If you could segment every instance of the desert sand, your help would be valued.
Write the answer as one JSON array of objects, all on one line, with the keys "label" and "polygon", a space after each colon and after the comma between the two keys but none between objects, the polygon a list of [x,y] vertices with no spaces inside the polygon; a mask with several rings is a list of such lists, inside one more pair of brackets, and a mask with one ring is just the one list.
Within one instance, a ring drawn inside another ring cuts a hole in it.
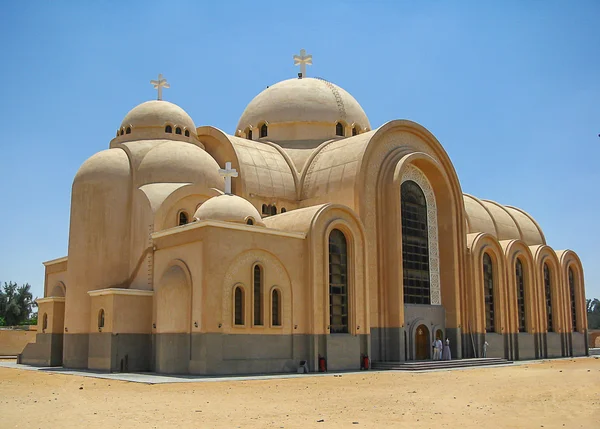
[{"label": "desert sand", "polygon": [[424,373],[370,372],[289,379],[186,383],[151,385],[16,369],[0,368],[0,427],[5,428],[161,428],[165,427],[194,428],[374,428],[391,427],[414,428],[600,428],[600,358],[580,358],[501,367]]}]

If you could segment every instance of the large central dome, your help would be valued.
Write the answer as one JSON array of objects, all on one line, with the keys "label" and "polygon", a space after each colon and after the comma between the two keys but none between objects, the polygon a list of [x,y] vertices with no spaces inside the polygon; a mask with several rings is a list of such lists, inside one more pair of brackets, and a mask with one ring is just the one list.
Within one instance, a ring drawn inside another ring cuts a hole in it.
[{"label": "large central dome", "polygon": [[325,80],[313,78],[302,78],[285,80],[269,87],[256,96],[247,106],[240,119],[235,134],[247,136],[249,129],[254,129],[253,135],[255,140],[259,137],[258,133],[261,126],[266,123],[268,127],[268,140],[277,139],[286,140],[288,136],[290,140],[335,137],[336,123],[342,123],[346,128],[355,127],[359,133],[370,129],[368,118],[360,105],[350,94],[340,87]]}]

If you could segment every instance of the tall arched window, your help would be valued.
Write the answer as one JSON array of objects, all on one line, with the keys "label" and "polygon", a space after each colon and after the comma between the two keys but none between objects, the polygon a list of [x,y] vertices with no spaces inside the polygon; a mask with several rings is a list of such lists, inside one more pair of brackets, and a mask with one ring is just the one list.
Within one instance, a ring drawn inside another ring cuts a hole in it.
[{"label": "tall arched window", "polygon": [[127,127],[126,130],[126,134],[130,134],[131,132],[131,127]]},{"label": "tall arched window", "polygon": [[253,138],[253,134],[251,129],[249,129],[247,133],[247,139],[252,140]]},{"label": "tall arched window", "polygon": [[234,293],[234,325],[244,325],[244,291],[240,286],[236,286]]},{"label": "tall arched window", "polygon": [[260,137],[267,137],[268,129],[266,123],[263,123],[260,128]]},{"label": "tall arched window", "polygon": [[569,289],[570,295],[571,313],[571,317],[572,331],[575,332],[577,331],[577,318],[576,307],[575,282],[573,270],[570,266],[568,272]]},{"label": "tall arched window", "polygon": [[179,127],[177,127],[175,131],[176,134],[181,135],[182,133],[182,129]]},{"label": "tall arched window", "polygon": [[517,257],[515,268],[515,272],[517,293],[518,315],[519,328],[519,332],[526,332],[525,311],[525,286],[523,265],[520,259]]},{"label": "tall arched window", "polygon": [[271,206],[271,209],[270,214],[272,215],[276,215],[277,213],[277,208],[275,204]]},{"label": "tall arched window", "polygon": [[165,133],[172,133],[172,126],[168,125],[165,128]]},{"label": "tall arched window", "polygon": [[358,127],[356,126],[355,125],[352,129],[352,136],[354,136],[358,135]]},{"label": "tall arched window", "polygon": [[543,268],[544,276],[544,283],[546,304],[547,318],[547,327],[548,325],[547,331],[550,332],[554,331],[553,327],[552,306],[551,276],[550,278],[551,273],[547,263],[545,263]]},{"label": "tall arched window", "polygon": [[345,235],[339,229],[333,229],[329,236],[329,302],[330,324],[330,333],[348,333],[348,297],[347,254],[347,243]]},{"label": "tall arched window", "polygon": [[430,304],[430,281],[427,212],[427,205],[424,193],[417,183],[413,181],[405,181],[401,186],[401,204],[403,276],[404,302],[408,304]]},{"label": "tall arched window", "polygon": [[42,330],[46,330],[48,325],[48,322],[47,313],[45,313],[43,314],[42,325]]},{"label": "tall arched window", "polygon": [[339,136],[344,136],[344,127],[342,123],[338,122],[337,124],[336,122],[336,135]]},{"label": "tall arched window", "polygon": [[269,214],[269,209],[267,205],[265,204],[263,204],[262,207],[262,214]]},{"label": "tall arched window", "polygon": [[494,296],[494,277],[492,260],[488,253],[484,253],[483,260],[484,287],[486,322],[486,332],[495,332]]},{"label": "tall arched window", "polygon": [[188,222],[188,216],[186,212],[182,211],[179,214],[178,224],[179,226],[186,225]]},{"label": "tall arched window", "polygon": [[253,271],[253,282],[254,324],[256,326],[263,326],[263,308],[262,304],[263,298],[263,278],[262,267],[259,265],[255,265]]},{"label": "tall arched window", "polygon": [[104,327],[105,323],[105,313],[103,309],[100,309],[98,315],[98,327],[99,329]]},{"label": "tall arched window", "polygon": [[281,292],[277,289],[273,289],[272,294],[272,326],[281,326]]}]

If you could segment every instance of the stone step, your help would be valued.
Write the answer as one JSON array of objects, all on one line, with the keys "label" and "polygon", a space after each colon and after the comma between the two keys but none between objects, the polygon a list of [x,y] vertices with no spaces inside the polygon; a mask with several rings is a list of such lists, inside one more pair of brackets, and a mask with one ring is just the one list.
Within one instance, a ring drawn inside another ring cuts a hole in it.
[{"label": "stone step", "polygon": [[418,371],[440,369],[446,369],[466,367],[471,367],[497,365],[506,365],[511,364],[514,362],[501,358],[478,358],[474,359],[462,359],[446,361],[421,361],[399,362],[372,362],[372,369],[377,370],[390,370],[413,371]]}]

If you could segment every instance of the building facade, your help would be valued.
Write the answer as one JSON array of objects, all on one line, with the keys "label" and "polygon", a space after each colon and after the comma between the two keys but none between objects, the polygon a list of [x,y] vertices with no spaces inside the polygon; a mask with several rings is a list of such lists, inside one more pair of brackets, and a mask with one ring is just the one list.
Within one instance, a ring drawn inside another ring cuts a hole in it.
[{"label": "building facade", "polygon": [[454,166],[440,142],[420,124],[396,119],[373,130],[360,104],[344,90],[328,81],[300,76],[268,87],[249,103],[232,135],[210,126],[198,127],[182,108],[161,99],[140,104],[126,115],[108,149],[91,156],[80,168],[73,181],[68,257],[46,262],[45,295],[40,300],[37,342],[28,344],[19,358],[22,363],[113,371],[155,371],[161,373],[221,374],[295,372],[303,360],[313,372],[323,358],[329,370],[359,369],[363,355],[376,362],[430,359],[433,338],[449,339],[454,358],[480,357],[487,341],[487,356],[521,359],[586,355],[587,351],[584,280],[581,262],[573,251],[550,248],[538,223],[521,209],[463,194]]}]

